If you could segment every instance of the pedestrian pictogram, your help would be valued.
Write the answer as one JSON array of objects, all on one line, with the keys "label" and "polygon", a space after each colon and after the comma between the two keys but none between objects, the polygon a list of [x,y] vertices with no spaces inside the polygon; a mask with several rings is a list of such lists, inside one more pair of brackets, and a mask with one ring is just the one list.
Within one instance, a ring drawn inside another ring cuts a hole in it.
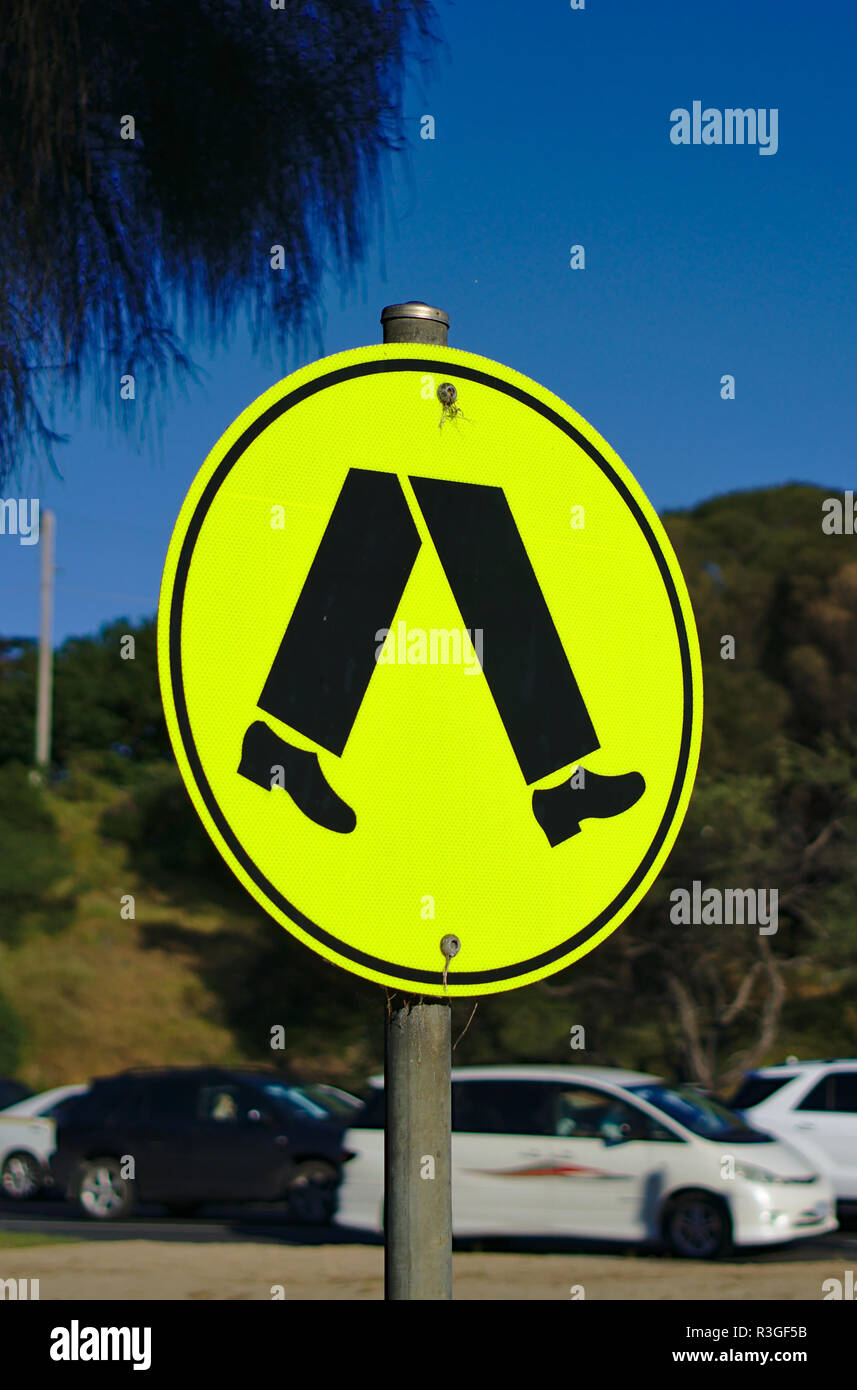
[{"label": "pedestrian pictogram", "polygon": [[[194,803],[221,853],[256,900],[299,939],[342,967],[413,993],[481,994],[511,988],[548,975],[593,948],[627,916],[659,873],[686,812],[698,758],[701,711],[700,660],[690,601],[667,535],[637,482],[591,427],[549,391],[506,367],[454,349],[402,343],[354,350],[310,365],[272,388],[229,428],[195,479],[179,517],[166,563],[159,616],[159,659],[165,708],[178,763]],[[457,942],[453,959],[440,942]]]}]

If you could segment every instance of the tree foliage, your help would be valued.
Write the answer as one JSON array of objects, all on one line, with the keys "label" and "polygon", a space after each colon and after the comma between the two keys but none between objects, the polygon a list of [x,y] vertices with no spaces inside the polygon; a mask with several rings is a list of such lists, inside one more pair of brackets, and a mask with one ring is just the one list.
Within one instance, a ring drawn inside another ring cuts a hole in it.
[{"label": "tree foliage", "polygon": [[[192,369],[181,336],[199,331],[223,339],[240,308],[247,311],[255,341],[279,349],[319,324],[314,308],[325,269],[347,276],[364,253],[372,200],[378,195],[384,153],[402,147],[402,78],[409,58],[432,53],[434,10],[431,0],[285,0],[281,10],[259,0],[3,0],[0,28],[0,486],[31,446],[51,459],[57,436],[47,402],[60,390],[74,400],[84,380],[99,383],[102,407],[117,417],[121,374],[146,380],[145,400]],[[284,268],[271,270],[271,246],[283,246]]]},{"label": "tree foliage", "polygon": [[14,1076],[23,1058],[25,1043],[25,1030],[23,1022],[17,1011],[4,993],[0,990],[0,1076]]},{"label": "tree foliage", "polygon": [[[105,625],[96,636],[68,638],[54,656],[53,761],[62,770],[77,753],[93,752],[102,771],[121,769],[121,759],[143,760],[168,757],[170,752],[158,687],[155,621],[150,621],[134,626],[122,618]],[[26,759],[32,747],[35,700],[36,654],[31,642],[0,644],[0,762]],[[133,659],[122,659],[123,638],[133,636],[135,647]]]},{"label": "tree foliage", "polygon": [[31,781],[25,768],[19,764],[9,763],[0,768],[0,942],[13,943],[31,926],[49,931],[61,929],[67,922],[74,902],[72,857],[60,837],[55,820],[46,802],[42,788]]}]

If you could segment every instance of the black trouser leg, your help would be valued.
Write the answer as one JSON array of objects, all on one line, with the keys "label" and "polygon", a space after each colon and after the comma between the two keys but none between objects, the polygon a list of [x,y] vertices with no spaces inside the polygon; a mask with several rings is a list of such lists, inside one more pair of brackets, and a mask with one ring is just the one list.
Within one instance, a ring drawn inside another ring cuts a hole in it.
[{"label": "black trouser leg", "polygon": [[376,664],[377,631],[390,627],[421,543],[397,476],[352,468],[347,475],[258,702],[259,707],[336,755],[343,751]]},{"label": "black trouser leg", "polygon": [[[397,476],[353,469],[347,475],[260,696],[258,707],[333,753],[341,755],[375,667],[378,630],[390,627],[421,543]],[[256,719],[245,732],[238,772],[266,791],[281,785],[308,817],[328,830],[346,834],[355,828],[356,814],[329,786],[315,752],[292,747],[262,721]]]},{"label": "black trouser leg", "polygon": [[412,476],[411,483],[467,629],[483,629],[483,670],[527,785],[578,761],[600,745],[502,488]]}]

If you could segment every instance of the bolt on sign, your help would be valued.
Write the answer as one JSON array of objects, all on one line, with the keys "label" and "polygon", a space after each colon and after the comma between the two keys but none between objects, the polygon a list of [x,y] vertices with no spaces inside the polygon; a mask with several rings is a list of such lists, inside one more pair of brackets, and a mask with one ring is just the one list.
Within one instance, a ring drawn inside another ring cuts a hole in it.
[{"label": "bolt on sign", "polygon": [[[564,402],[520,373],[465,351],[399,342],[347,351],[303,367],[251,404],[219,440],[190,487],[174,530],[163,575],[158,630],[160,681],[170,736],[185,784],[210,837],[246,889],[285,929],[335,965],[411,994],[467,996],[508,990],[547,977],[592,950],[623,922],[658,876],[687,811],[698,760],[701,724],[701,663],[690,599],[665,531],[635,478],[598,434]],[[454,959],[441,952],[444,939],[458,938]]]}]

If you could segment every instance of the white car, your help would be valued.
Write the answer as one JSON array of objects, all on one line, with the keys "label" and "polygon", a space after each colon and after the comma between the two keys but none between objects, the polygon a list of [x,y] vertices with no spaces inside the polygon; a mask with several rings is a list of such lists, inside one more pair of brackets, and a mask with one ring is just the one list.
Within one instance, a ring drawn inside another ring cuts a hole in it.
[{"label": "white car", "polygon": [[0,1190],[6,1197],[21,1200],[33,1197],[50,1181],[50,1158],[55,1148],[56,1121],[67,1101],[90,1089],[86,1083],[55,1088],[20,1101],[0,1112]]},{"label": "white car", "polygon": [[[453,1234],[461,1238],[500,1235],[558,1236],[666,1244],[678,1255],[711,1259],[729,1247],[774,1244],[837,1229],[832,1186],[792,1146],[750,1129],[738,1116],[691,1087],[672,1087],[651,1075],[602,1067],[520,1066],[459,1068],[452,1071],[452,1160]],[[345,1164],[336,1221],[343,1226],[380,1232],[383,1228],[384,1078],[372,1078],[366,1108],[342,1140],[355,1157]]]},{"label": "white car", "polygon": [[831,1180],[838,1201],[846,1205],[857,1205],[857,1059],[830,1059],[787,1063],[759,1068],[749,1073],[731,1103],[753,1126],[793,1143]]}]

